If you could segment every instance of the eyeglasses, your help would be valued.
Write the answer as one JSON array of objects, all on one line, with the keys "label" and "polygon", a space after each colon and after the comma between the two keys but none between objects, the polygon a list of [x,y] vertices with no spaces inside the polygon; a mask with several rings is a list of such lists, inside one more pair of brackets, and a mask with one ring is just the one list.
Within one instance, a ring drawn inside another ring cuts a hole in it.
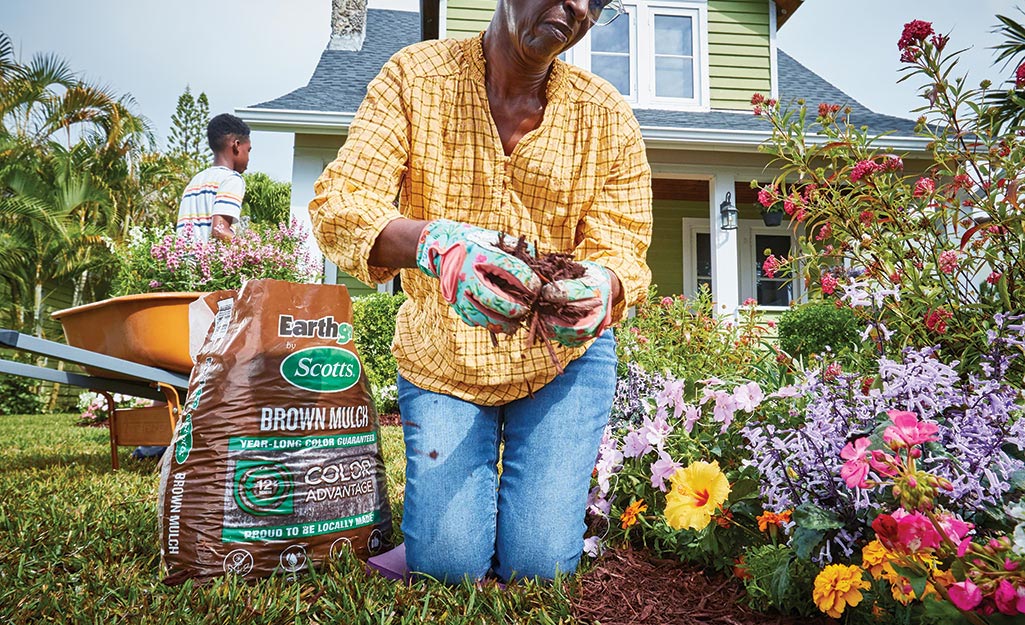
[{"label": "eyeglasses", "polygon": [[625,12],[625,8],[621,0],[589,0],[588,17],[591,24],[598,27],[608,25],[620,15]]}]

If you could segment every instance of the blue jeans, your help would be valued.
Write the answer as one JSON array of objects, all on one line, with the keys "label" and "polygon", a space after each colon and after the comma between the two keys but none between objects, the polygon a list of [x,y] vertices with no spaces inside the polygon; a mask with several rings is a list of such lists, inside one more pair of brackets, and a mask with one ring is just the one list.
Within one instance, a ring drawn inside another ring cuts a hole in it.
[{"label": "blue jeans", "polygon": [[[616,383],[615,341],[611,329],[598,338],[582,356],[567,365],[565,372],[530,396],[499,406],[481,406],[450,396],[420,389],[399,376],[397,388],[407,457],[404,517],[402,522],[408,569],[448,582],[482,578],[489,572],[506,581],[516,578],[553,578],[557,572],[573,573],[582,554],[586,499],[599,445],[610,414]],[[498,473],[499,449],[504,441],[501,478]]]}]

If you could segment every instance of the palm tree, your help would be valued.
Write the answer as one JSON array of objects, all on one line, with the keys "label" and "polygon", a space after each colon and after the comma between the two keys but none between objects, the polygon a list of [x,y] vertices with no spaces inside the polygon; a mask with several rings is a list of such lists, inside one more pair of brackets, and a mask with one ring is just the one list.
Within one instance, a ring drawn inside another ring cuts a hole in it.
[{"label": "palm tree", "polygon": [[129,96],[117,97],[113,93],[79,79],[64,60],[52,54],[36,55],[25,65],[16,59],[10,38],[0,32],[0,233],[0,279],[14,297],[15,318],[23,318],[26,308],[30,313],[33,334],[42,335],[44,306],[49,290],[59,284],[74,284],[74,303],[80,303],[92,280],[91,273],[110,262],[103,235],[119,240],[145,210],[145,181],[141,177],[143,156],[155,144],[146,119],[134,113],[135,103]]},{"label": "palm tree", "polygon": [[[1025,86],[1018,84],[1013,78],[1011,89],[1001,90],[988,94],[987,101],[990,106],[993,123],[993,134],[997,135],[1007,125],[1010,131],[1020,129],[1025,123]],[[1010,67],[1018,68],[1025,64],[1025,24],[1003,15],[996,15],[1001,24],[994,28],[994,32],[1003,36],[1003,42],[994,47],[997,53],[996,63],[1003,62],[1003,69]],[[1019,7],[1019,12],[1025,13]]]}]

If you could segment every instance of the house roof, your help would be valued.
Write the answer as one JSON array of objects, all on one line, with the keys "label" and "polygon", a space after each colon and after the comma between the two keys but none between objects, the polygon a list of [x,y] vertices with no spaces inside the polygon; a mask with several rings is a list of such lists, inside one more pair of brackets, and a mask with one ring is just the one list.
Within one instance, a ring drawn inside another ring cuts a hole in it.
[{"label": "house roof", "polygon": [[[285,95],[238,111],[241,116],[259,129],[295,131],[298,127],[314,132],[342,132],[363,100],[368,84],[394,52],[420,40],[420,16],[416,12],[370,9],[366,23],[367,33],[360,51],[325,50],[308,84]],[[704,112],[659,110],[636,108],[635,113],[648,142],[752,145],[764,141],[769,131],[767,123],[748,112],[715,110]],[[894,137],[912,138],[915,121],[873,112],[842,91],[780,50],[778,56],[779,91],[784,102],[803,98],[812,108],[821,102],[851,106],[853,123],[868,126],[873,133],[891,132]],[[895,141],[895,147],[921,148],[917,138],[910,142]]]}]

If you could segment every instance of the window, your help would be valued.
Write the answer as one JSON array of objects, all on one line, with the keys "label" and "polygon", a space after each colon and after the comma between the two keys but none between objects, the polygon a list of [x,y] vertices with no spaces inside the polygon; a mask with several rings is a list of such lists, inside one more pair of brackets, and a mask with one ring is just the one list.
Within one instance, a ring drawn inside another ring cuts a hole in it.
[{"label": "window", "polygon": [[[739,293],[741,302],[753,297],[760,308],[786,308],[803,293],[800,282],[789,282],[790,275],[777,275],[770,279],[762,270],[766,250],[777,256],[790,256],[794,242],[792,233],[785,228],[764,226],[758,220],[741,220],[738,230],[739,275],[722,278],[729,283],[739,280]],[[701,285],[707,285],[711,291],[712,279],[712,247],[708,220],[701,218],[683,218],[683,295],[692,296]]]},{"label": "window", "polygon": [[633,50],[635,39],[633,35],[634,14],[628,11],[606,26],[593,28],[590,34],[590,68],[592,72],[606,79],[624,95],[629,98],[634,95],[634,70],[631,60],[635,55]]},{"label": "window", "polygon": [[790,255],[795,244],[794,237],[789,228],[764,226],[759,220],[741,220],[739,229],[740,281],[740,293],[741,301],[751,298],[755,299],[759,307],[768,308],[789,307],[791,301],[798,299],[802,293],[800,281],[790,281],[791,274],[782,275],[778,274],[771,278],[764,274],[762,267],[768,252],[778,257],[785,257]]},{"label": "window", "polygon": [[686,0],[674,3],[654,0],[646,3],[626,4],[626,12],[607,26],[592,28],[587,37],[565,55],[568,61],[591,71],[607,80],[619,90],[629,102],[639,107],[686,110],[709,110],[709,104],[707,44],[707,6],[705,0]]},{"label": "window", "polygon": [[654,90],[656,98],[694,99],[694,35],[693,20],[692,16],[654,14],[653,18],[654,32]]}]

